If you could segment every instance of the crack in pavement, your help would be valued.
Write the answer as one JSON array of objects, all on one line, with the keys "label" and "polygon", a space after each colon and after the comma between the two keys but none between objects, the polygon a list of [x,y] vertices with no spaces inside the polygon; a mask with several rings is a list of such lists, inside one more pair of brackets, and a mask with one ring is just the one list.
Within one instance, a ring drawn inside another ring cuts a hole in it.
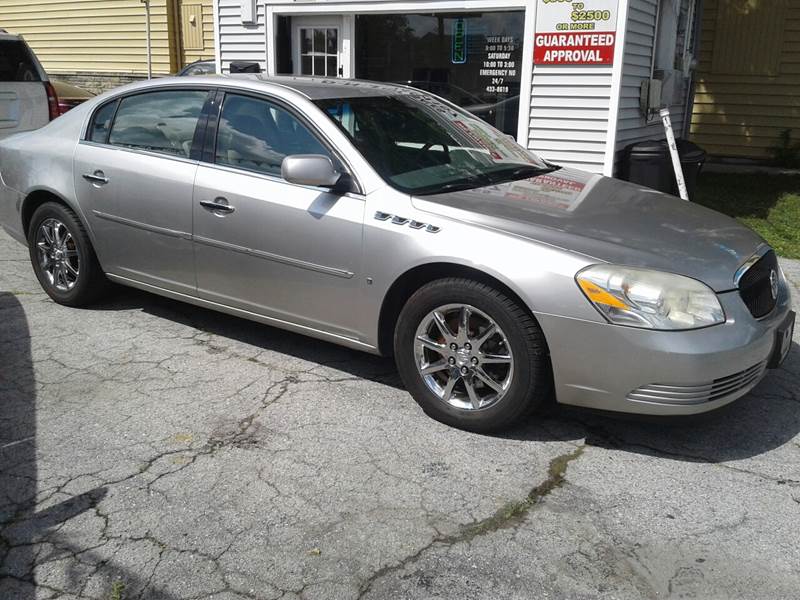
[{"label": "crack in pavement", "polygon": [[376,581],[404,569],[418,560],[429,550],[434,547],[449,547],[462,542],[468,543],[481,536],[516,526],[547,496],[565,482],[567,468],[571,462],[578,459],[584,452],[586,445],[582,444],[569,453],[559,455],[550,461],[547,478],[530,490],[526,497],[521,500],[509,502],[488,517],[462,526],[457,533],[449,535],[437,535],[427,544],[397,562],[378,569],[363,582],[359,590],[358,599],[364,598],[371,590]]}]

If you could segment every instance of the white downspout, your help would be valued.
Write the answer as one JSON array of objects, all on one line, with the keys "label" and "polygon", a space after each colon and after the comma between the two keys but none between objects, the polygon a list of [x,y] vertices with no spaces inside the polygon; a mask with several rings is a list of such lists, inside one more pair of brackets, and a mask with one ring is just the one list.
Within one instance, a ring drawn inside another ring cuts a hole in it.
[{"label": "white downspout", "polygon": [[146,30],[146,43],[147,65],[147,69],[148,79],[152,79],[152,59],[151,40],[150,17],[150,0],[139,0],[145,5],[145,14],[146,18],[145,22]]},{"label": "white downspout", "polygon": [[668,145],[680,198],[687,201],[689,200],[688,193],[682,169],[679,153],[677,148],[673,130],[671,123],[669,108],[665,107],[660,110],[660,114],[666,134]]}]

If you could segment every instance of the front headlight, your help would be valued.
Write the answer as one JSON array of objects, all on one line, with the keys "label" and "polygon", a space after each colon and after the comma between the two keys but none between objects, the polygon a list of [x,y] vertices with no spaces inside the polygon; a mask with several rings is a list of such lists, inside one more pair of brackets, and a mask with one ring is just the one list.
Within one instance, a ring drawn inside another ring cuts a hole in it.
[{"label": "front headlight", "polygon": [[614,324],[661,330],[682,330],[704,327],[725,322],[725,314],[714,291],[701,282],[681,275],[638,268],[607,265],[593,265],[576,274],[576,281],[587,297],[606,318]]}]

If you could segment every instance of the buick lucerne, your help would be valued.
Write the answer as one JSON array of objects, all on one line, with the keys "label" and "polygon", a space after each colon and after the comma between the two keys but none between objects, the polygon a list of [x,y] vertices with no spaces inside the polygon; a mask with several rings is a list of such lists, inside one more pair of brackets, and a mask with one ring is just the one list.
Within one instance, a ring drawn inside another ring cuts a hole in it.
[{"label": "buick lucerne", "polygon": [[743,396],[789,352],[794,321],[788,286],[773,250],[755,232],[714,211],[629,183],[548,163],[467,111],[425,91],[398,85],[361,81],[247,76],[160,79],[123,87],[90,100],[38,130],[0,141],[0,224],[29,249],[33,269],[44,290],[58,303],[77,307],[95,300],[108,280],[373,353],[394,356],[405,386],[429,416],[458,427],[482,432],[507,427],[546,401],[624,412],[669,415],[707,412]]}]

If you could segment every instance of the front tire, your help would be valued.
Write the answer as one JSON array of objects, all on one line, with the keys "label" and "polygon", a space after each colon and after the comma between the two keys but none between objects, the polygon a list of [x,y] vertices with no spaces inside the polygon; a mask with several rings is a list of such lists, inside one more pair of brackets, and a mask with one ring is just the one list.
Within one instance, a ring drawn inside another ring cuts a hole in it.
[{"label": "front tire", "polygon": [[107,281],[98,262],[87,233],[81,222],[72,210],[58,202],[47,202],[38,207],[31,218],[28,234],[28,242],[30,258],[36,276],[45,292],[57,303],[68,306],[83,306],[96,300],[106,289]]},{"label": "front tire", "polygon": [[497,431],[520,421],[525,415],[545,402],[552,394],[552,376],[547,346],[542,331],[532,316],[508,295],[486,284],[464,278],[448,278],[427,283],[411,296],[400,313],[395,331],[394,348],[398,369],[407,389],[428,415],[451,426],[477,432]]}]

